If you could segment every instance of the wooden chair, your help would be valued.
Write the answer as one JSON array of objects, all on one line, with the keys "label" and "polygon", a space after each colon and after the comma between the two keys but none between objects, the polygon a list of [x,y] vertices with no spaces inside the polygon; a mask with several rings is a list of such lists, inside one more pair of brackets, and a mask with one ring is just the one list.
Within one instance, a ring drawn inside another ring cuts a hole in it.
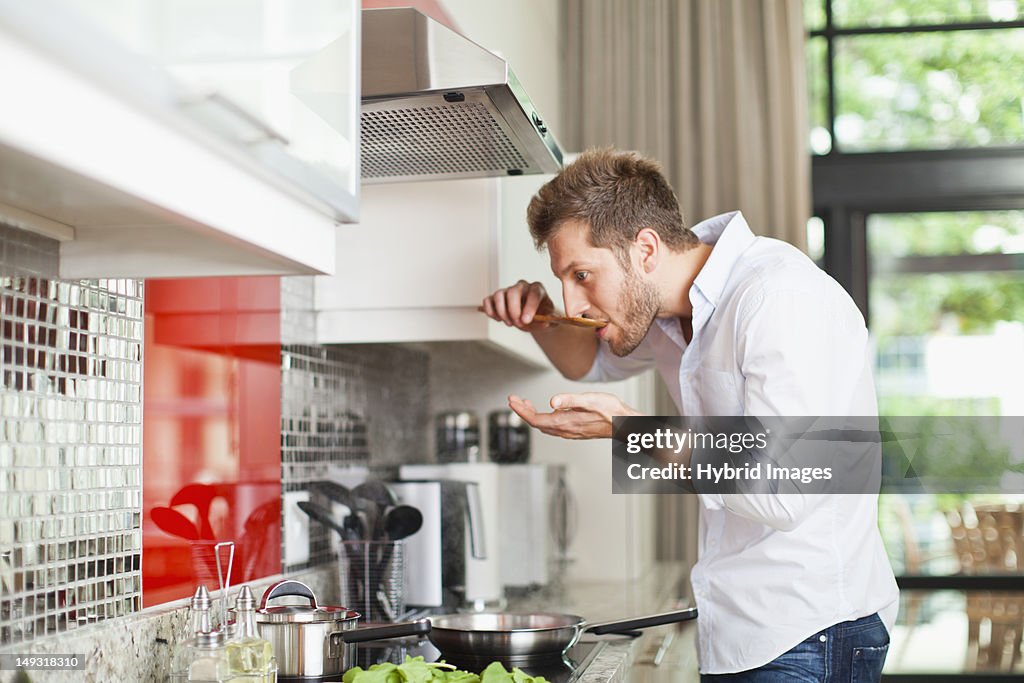
[{"label": "wooden chair", "polygon": [[[1016,505],[980,505],[972,508],[969,504],[961,511],[950,511],[947,516],[955,549],[962,573],[975,575],[988,574],[1021,573],[1024,569],[1024,509]],[[1022,633],[1024,629],[1024,595],[1018,592],[967,591],[968,647],[965,669],[973,672],[1012,671],[1021,660]]]}]

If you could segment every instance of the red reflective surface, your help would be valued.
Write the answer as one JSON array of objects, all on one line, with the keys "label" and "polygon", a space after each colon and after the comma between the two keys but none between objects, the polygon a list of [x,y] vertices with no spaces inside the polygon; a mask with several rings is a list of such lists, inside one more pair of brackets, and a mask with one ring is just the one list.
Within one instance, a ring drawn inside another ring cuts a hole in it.
[{"label": "red reflective surface", "polygon": [[[281,572],[280,505],[280,278],[253,277],[150,281],[146,283],[143,448],[143,605],[148,606],[191,595],[200,581],[213,590],[218,584],[212,546],[221,540],[236,542],[232,584]],[[171,508],[154,515],[153,508]]]}]

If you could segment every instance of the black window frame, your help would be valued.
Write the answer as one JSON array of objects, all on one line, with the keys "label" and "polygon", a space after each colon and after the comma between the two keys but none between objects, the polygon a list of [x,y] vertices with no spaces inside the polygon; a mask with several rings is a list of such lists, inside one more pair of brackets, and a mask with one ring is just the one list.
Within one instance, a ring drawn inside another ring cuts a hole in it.
[{"label": "black window frame", "polygon": [[[936,150],[844,152],[835,137],[836,98],[835,93],[835,38],[859,35],[1024,28],[1024,21],[982,22],[873,27],[836,27],[833,20],[832,0],[818,0],[825,5],[825,25],[807,33],[808,39],[826,39],[826,67],[827,127],[833,143],[828,154],[812,156],[811,172],[813,213],[824,221],[825,239],[822,267],[850,293],[866,319],[870,321],[868,289],[871,274],[868,254],[867,219],[871,214],[955,211],[1024,210],[1024,145]],[[903,575],[896,578],[902,590],[979,590],[1024,591],[1024,576],[978,576],[962,575],[934,576]],[[1023,259],[973,256],[952,258],[940,268],[947,273],[985,263],[985,270],[1003,270],[1024,267]],[[914,674],[884,675],[883,680],[904,681],[974,680],[978,673],[955,674]],[[985,681],[1019,680],[1019,674],[982,676]]]}]

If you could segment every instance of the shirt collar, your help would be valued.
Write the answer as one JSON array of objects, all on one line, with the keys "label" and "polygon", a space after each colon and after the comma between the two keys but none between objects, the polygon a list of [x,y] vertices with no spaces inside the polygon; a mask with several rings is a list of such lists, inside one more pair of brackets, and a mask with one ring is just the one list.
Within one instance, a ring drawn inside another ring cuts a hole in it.
[{"label": "shirt collar", "polygon": [[[694,296],[701,296],[716,308],[733,267],[740,256],[756,239],[739,210],[709,218],[693,226],[692,230],[701,242],[713,245],[712,252],[695,279],[689,296],[696,312],[697,306]],[[656,324],[683,349],[686,345],[680,329],[679,318],[656,318]]]},{"label": "shirt collar", "polygon": [[756,239],[740,211],[734,211],[710,218],[693,226],[692,230],[703,243],[714,245],[712,251],[694,281],[694,286],[713,306],[717,306],[733,268],[741,255]]}]

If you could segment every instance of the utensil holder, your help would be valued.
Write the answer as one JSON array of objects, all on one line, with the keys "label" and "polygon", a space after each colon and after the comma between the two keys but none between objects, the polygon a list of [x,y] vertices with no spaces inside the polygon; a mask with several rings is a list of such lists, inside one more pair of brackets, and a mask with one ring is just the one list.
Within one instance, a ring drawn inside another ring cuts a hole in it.
[{"label": "utensil holder", "polygon": [[404,541],[357,541],[349,540],[340,542],[339,561],[340,595],[342,604],[347,608],[359,612],[364,623],[391,623],[401,620],[404,610],[404,570],[405,552]]}]

